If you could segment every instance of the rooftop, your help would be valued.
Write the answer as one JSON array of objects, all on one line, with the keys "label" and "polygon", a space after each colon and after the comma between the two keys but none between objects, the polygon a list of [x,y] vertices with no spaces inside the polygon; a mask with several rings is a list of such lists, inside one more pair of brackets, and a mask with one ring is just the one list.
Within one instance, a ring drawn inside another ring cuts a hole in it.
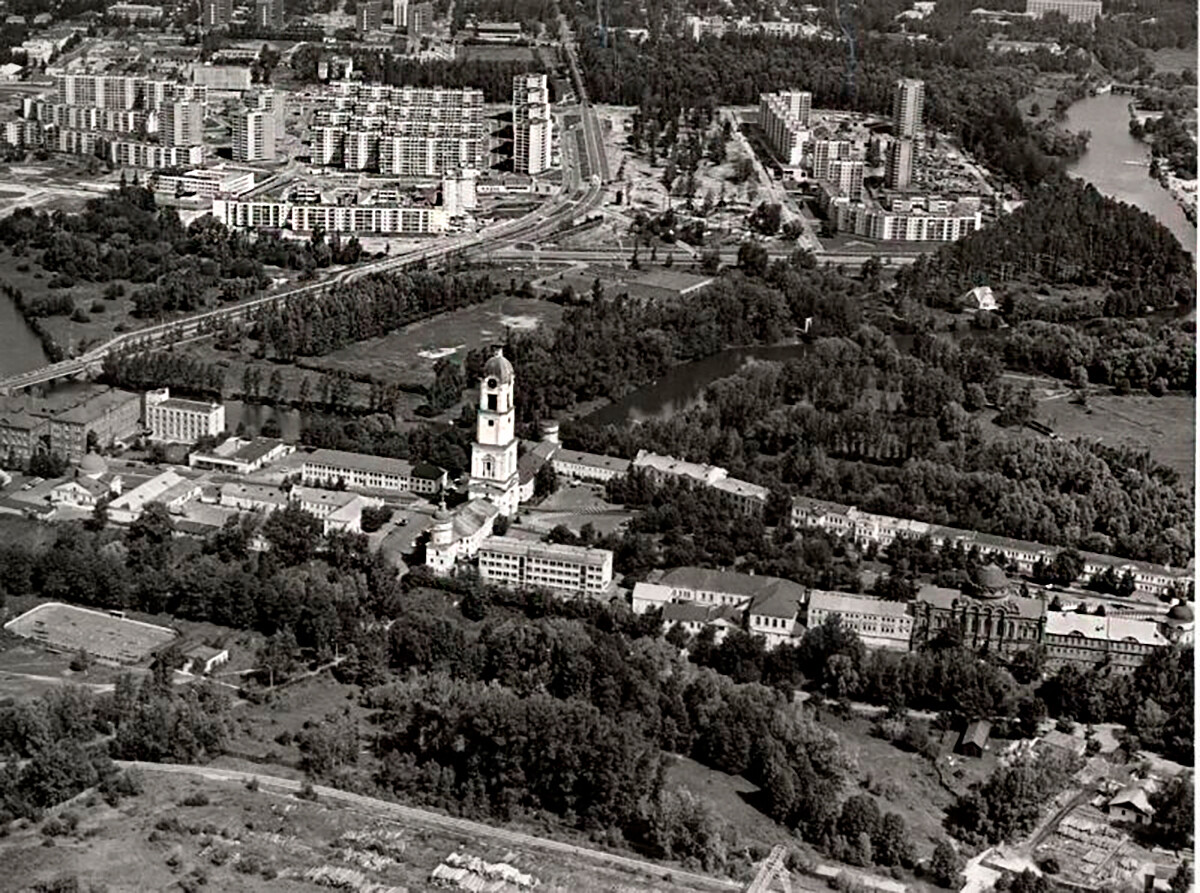
[{"label": "rooftop", "polygon": [[162,408],[180,411],[208,413],[220,405],[213,402],[200,401],[181,398],[169,398],[152,405]]},{"label": "rooftop", "polygon": [[1114,616],[1103,616],[1054,611],[1047,614],[1045,635],[1071,636],[1115,642],[1124,641],[1153,646],[1166,646],[1170,644],[1155,621]]},{"label": "rooftop", "polygon": [[638,287],[671,290],[683,295],[704,287],[713,282],[713,278],[667,269],[661,269],[652,271],[630,283],[630,287]]},{"label": "rooftop", "polygon": [[282,506],[287,504],[288,496],[276,486],[259,484],[225,483],[220,486],[221,499],[231,498],[252,500]]},{"label": "rooftop", "polygon": [[415,467],[405,460],[382,457],[331,449],[318,449],[304,459],[304,466],[312,465],[335,468],[343,468],[357,471],[411,477]]},{"label": "rooftop", "polygon": [[[769,590],[765,591],[754,597],[749,607],[750,615],[777,617],[793,620],[797,617],[804,600],[803,589],[796,584],[781,586],[777,584]],[[782,581],[778,582],[787,585],[789,581]],[[800,590],[799,595],[792,587]]]},{"label": "rooftop", "polygon": [[832,613],[852,613],[873,614],[881,616],[903,617],[908,615],[908,605],[902,602],[898,602],[867,596],[816,590],[810,590],[808,594],[809,611],[820,610]]},{"label": "rooftop", "polygon": [[659,584],[677,589],[684,589],[733,595],[750,598],[779,591],[789,592],[802,602],[805,595],[804,587],[797,583],[777,577],[714,570],[688,566],[670,570],[659,579]]},{"label": "rooftop", "polygon": [[481,551],[487,551],[546,560],[560,560],[595,566],[602,566],[610,560],[612,553],[607,550],[581,546],[539,543],[506,536],[488,536],[481,545]]},{"label": "rooftop", "polygon": [[297,486],[292,489],[290,496],[293,500],[301,502],[335,507],[339,508],[345,506],[359,498],[357,493],[346,491],[335,491],[303,486]]},{"label": "rooftop", "polygon": [[563,448],[554,453],[553,461],[605,469],[610,469],[619,473],[625,473],[631,465],[630,461],[622,458],[567,449]]}]

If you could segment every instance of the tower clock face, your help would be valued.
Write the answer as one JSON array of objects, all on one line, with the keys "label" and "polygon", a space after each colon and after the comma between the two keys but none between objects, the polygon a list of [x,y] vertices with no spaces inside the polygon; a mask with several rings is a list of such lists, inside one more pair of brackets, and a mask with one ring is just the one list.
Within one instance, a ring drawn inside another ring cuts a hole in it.
[{"label": "tower clock face", "polygon": [[488,388],[493,389],[497,388],[497,381],[494,377],[487,379],[486,383]]}]

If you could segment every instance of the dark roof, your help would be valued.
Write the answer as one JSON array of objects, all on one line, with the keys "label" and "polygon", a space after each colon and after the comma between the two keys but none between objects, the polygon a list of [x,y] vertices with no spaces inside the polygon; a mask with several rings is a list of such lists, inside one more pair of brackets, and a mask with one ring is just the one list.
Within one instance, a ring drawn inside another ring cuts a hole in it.
[{"label": "dark roof", "polygon": [[682,294],[704,287],[713,281],[712,277],[697,276],[692,274],[665,269],[652,271],[630,283],[631,287],[638,287],[670,290]]},{"label": "dark roof", "polygon": [[443,476],[444,472],[442,469],[428,462],[419,462],[412,468],[411,477],[432,480],[438,480]]}]

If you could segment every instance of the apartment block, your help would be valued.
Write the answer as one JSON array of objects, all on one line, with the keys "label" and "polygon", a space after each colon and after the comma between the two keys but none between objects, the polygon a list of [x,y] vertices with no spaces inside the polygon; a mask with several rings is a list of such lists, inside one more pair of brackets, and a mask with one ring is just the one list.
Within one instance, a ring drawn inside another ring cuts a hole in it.
[{"label": "apartment block", "polygon": [[356,14],[356,23],[358,34],[363,35],[379,31],[382,27],[382,7],[381,0],[362,0],[358,4]]},{"label": "apartment block", "polygon": [[514,146],[513,152],[514,170],[519,173],[538,174],[550,168],[552,160],[552,122],[548,83],[546,74],[527,74],[514,76],[512,98]]},{"label": "apartment block", "polygon": [[760,95],[759,120],[768,144],[784,166],[798,167],[801,163],[806,144],[812,135],[809,126],[811,121],[812,97],[811,92],[794,90]]},{"label": "apartment block", "polygon": [[830,183],[843,195],[854,201],[860,200],[863,196],[864,168],[864,161],[855,159],[840,159],[830,163],[829,178]]},{"label": "apartment block", "polygon": [[813,179],[822,180],[829,179],[831,162],[851,158],[853,147],[850,141],[819,139],[812,142],[811,175]]},{"label": "apartment block", "polygon": [[894,139],[889,145],[887,152],[885,182],[887,187],[891,189],[907,189],[911,184],[913,167],[914,145],[912,139]]},{"label": "apartment block", "polygon": [[893,120],[896,137],[912,139],[922,132],[924,104],[925,84],[922,80],[905,78],[896,82],[893,100]]},{"label": "apartment block", "polygon": [[159,128],[160,140],[165,146],[182,147],[202,145],[204,141],[204,104],[192,99],[166,102],[159,111]]},{"label": "apartment block", "polygon": [[237,110],[233,117],[233,135],[232,148],[234,160],[242,162],[257,162],[274,160],[276,156],[275,138],[276,134],[276,115],[271,111],[260,109]]},{"label": "apartment block", "polygon": [[231,23],[233,15],[233,0],[201,0],[201,26],[209,28],[226,26]]},{"label": "apartment block", "polygon": [[613,590],[613,553],[608,550],[577,546],[544,544],[505,536],[489,536],[481,543],[478,555],[480,578],[486,583],[517,588],[545,588],[561,594],[609,597]]}]

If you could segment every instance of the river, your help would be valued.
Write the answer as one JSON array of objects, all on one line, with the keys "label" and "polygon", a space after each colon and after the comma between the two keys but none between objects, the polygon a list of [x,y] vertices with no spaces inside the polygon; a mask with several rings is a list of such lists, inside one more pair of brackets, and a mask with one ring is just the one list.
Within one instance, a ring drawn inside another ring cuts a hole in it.
[{"label": "river", "polygon": [[1107,94],[1081,100],[1070,107],[1065,125],[1071,131],[1089,130],[1092,135],[1087,150],[1081,158],[1068,167],[1068,172],[1091,183],[1102,193],[1134,205],[1153,215],[1175,235],[1189,252],[1196,253],[1197,228],[1188,221],[1182,209],[1165,188],[1149,175],[1150,148],[1128,133],[1130,96]]},{"label": "river", "polygon": [[29,327],[17,311],[15,306],[7,295],[0,294],[0,378],[44,366],[48,361],[39,338]]}]

